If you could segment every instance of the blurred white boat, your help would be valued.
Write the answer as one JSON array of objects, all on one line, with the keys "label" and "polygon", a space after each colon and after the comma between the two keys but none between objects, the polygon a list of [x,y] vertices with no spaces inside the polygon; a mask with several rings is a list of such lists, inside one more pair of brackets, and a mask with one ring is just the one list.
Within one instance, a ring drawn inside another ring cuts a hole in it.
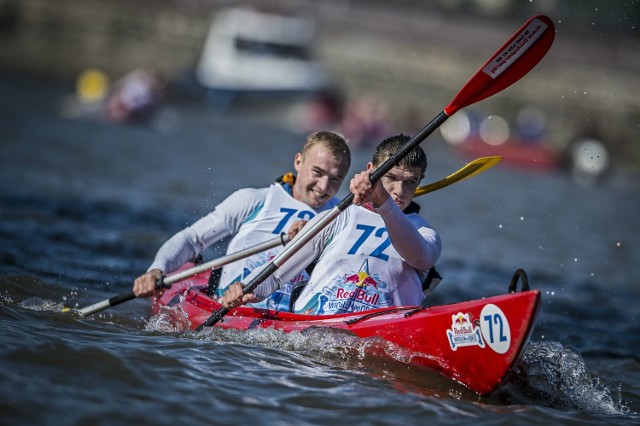
[{"label": "blurred white boat", "polygon": [[315,36],[315,25],[313,21],[305,18],[262,13],[248,9],[233,8],[220,11],[213,20],[196,69],[196,77],[199,83],[208,89],[234,91],[274,91],[313,92],[325,89],[329,82],[328,75],[322,64],[313,58],[312,49]]}]

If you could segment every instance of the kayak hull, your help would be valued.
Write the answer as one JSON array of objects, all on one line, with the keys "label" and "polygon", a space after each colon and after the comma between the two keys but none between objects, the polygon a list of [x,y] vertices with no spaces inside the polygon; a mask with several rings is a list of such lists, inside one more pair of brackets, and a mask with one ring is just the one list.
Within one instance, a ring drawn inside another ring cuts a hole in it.
[{"label": "kayak hull", "polygon": [[[346,330],[362,338],[378,338],[393,343],[404,351],[403,361],[411,364],[436,370],[446,376],[459,382],[480,395],[490,394],[504,382],[520,355],[533,328],[540,301],[540,292],[535,289],[453,304],[429,307],[410,306],[387,308],[355,313],[332,315],[305,315],[247,307],[241,307],[231,310],[215,327],[245,330],[263,328],[273,328],[286,332],[301,331],[313,327],[319,327]],[[188,318],[188,327],[194,330],[220,307],[219,303],[205,294],[209,272],[205,272],[175,284],[153,303],[152,309],[155,315],[163,309],[177,309]]]}]

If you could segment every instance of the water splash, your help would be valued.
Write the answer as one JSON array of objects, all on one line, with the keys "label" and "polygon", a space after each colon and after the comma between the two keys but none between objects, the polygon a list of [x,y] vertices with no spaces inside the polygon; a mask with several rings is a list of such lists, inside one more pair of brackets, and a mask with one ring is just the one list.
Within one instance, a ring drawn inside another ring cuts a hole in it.
[{"label": "water splash", "polygon": [[185,294],[181,293],[179,302],[174,307],[162,306],[157,314],[152,315],[147,322],[144,329],[151,332],[170,333],[185,332],[190,329],[191,323],[186,312],[182,309],[182,302],[184,302]]},{"label": "water splash", "polygon": [[64,304],[62,303],[38,297],[31,297],[18,303],[18,306],[22,308],[34,311],[51,312],[64,312]]},{"label": "water splash", "polygon": [[524,394],[537,400],[543,400],[554,406],[566,407],[596,414],[628,414],[629,410],[622,402],[619,388],[614,390],[608,387],[597,378],[592,378],[581,355],[573,348],[564,346],[559,342],[547,341],[543,342],[531,342],[526,348],[517,366],[521,373],[518,384]]},{"label": "water splash", "polygon": [[176,309],[169,308],[167,309],[162,309],[161,311],[149,318],[148,322],[145,326],[145,330],[148,331],[164,333],[170,333],[183,332],[189,329],[190,323],[187,315],[183,311]]},{"label": "water splash", "polygon": [[24,309],[35,311],[66,312],[65,304],[77,296],[77,291],[75,288],[69,291],[54,287],[37,277],[30,275],[12,275],[8,276],[0,277],[0,303],[9,306],[17,306]]},{"label": "water splash", "polygon": [[363,339],[347,331],[334,329],[312,328],[302,331],[285,332],[271,328],[260,328],[247,330],[224,329],[215,327],[198,332],[189,331],[191,325],[187,316],[179,303],[172,307],[162,307],[160,311],[149,319],[145,327],[145,331],[165,333],[183,332],[187,337],[225,342],[230,342],[289,351],[308,356],[318,361],[350,366],[366,364],[375,359],[385,358],[408,365],[416,354],[385,340],[374,338]]}]

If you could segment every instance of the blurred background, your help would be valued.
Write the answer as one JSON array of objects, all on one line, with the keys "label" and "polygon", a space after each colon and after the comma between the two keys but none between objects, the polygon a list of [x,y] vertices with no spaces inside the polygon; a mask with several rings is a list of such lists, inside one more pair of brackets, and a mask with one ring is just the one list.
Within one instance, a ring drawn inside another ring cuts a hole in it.
[{"label": "blurred background", "polygon": [[60,103],[58,113],[67,118],[97,115],[111,122],[147,122],[168,133],[180,125],[181,111],[206,110],[208,115],[240,113],[249,118],[267,120],[301,133],[320,128],[332,128],[343,132],[355,147],[378,143],[382,137],[395,132],[413,133],[441,109],[505,38],[533,14],[545,13],[552,17],[557,27],[556,43],[533,75],[497,96],[460,113],[441,130],[452,152],[465,156],[504,155],[506,164],[528,169],[569,171],[582,183],[597,183],[616,167],[640,167],[640,99],[636,90],[640,86],[639,23],[640,9],[637,1],[611,2],[604,0],[462,0],[402,1],[332,0],[317,2],[299,0],[265,1],[145,0],[133,2],[114,0],[0,0],[0,70],[5,73],[64,83],[70,95]]}]

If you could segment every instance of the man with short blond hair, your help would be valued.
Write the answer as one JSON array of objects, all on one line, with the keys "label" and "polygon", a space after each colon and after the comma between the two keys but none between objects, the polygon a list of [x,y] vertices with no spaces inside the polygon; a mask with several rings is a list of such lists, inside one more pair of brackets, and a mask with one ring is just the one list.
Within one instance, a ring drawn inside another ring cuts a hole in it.
[{"label": "man with short blond hair", "polygon": [[[137,297],[148,297],[156,294],[155,283],[162,275],[175,271],[187,261],[196,257],[211,245],[229,236],[233,236],[227,248],[227,253],[233,253],[274,238],[283,232],[287,232],[294,222],[310,220],[319,212],[333,208],[339,201],[335,196],[350,166],[350,151],[345,140],[341,135],[332,132],[320,131],[309,135],[302,149],[294,158],[295,173],[288,173],[266,188],[247,188],[236,191],[220,203],[212,212],[176,234],[162,245],[148,271],[135,280],[133,290]],[[274,257],[282,250],[280,246],[225,266],[213,286],[211,293],[220,297],[229,285],[244,278],[255,269]],[[281,310],[288,310],[291,290],[295,283],[308,279],[306,272],[302,270],[292,276],[291,282],[283,284],[278,291],[262,302],[259,306]]]}]

